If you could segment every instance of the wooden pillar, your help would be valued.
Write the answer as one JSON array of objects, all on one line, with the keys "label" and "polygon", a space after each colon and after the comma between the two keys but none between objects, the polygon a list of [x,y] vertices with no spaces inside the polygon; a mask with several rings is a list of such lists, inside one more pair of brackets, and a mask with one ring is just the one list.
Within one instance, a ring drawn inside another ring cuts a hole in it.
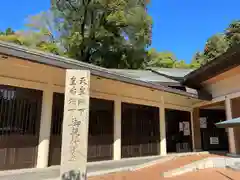
[{"label": "wooden pillar", "polygon": [[165,118],[165,109],[164,102],[163,102],[161,107],[159,109],[159,118],[160,124],[159,122],[160,126],[160,154],[161,156],[165,156],[167,153],[166,135],[166,131]]},{"label": "wooden pillar", "polygon": [[193,118],[192,123],[193,131],[192,135],[193,135],[192,139],[193,137],[193,151],[201,151],[202,149],[201,137],[200,124],[200,115],[199,108],[194,108],[192,114],[192,120]]},{"label": "wooden pillar", "polygon": [[[228,131],[228,136],[229,148],[229,152],[232,154],[236,154],[236,147],[235,143],[234,130],[233,128],[229,128]],[[232,110],[231,99],[230,99],[227,97],[226,96],[225,102],[225,106],[226,116],[227,120],[231,120],[232,118]]]},{"label": "wooden pillar", "polygon": [[191,124],[191,135],[192,145],[192,149],[194,152],[196,148],[195,147],[194,131],[194,127],[193,122],[194,121],[193,117],[194,119],[193,115],[193,111],[190,112],[190,116],[191,120],[190,118]]},{"label": "wooden pillar", "polygon": [[50,141],[51,122],[52,112],[53,94],[53,92],[51,88],[50,87],[43,91],[42,106],[41,116],[40,129],[39,138],[38,151],[37,164],[37,168],[44,168],[48,166],[49,149]]},{"label": "wooden pillar", "polygon": [[114,103],[114,136],[113,153],[113,159],[116,160],[120,160],[121,158],[121,101],[119,100],[115,100]]}]

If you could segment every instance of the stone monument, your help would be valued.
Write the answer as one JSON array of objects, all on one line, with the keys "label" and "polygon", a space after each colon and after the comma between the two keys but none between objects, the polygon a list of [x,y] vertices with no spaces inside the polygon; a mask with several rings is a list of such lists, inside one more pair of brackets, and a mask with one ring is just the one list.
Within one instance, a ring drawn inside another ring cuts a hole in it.
[{"label": "stone monument", "polygon": [[61,165],[60,168],[60,180],[87,180],[86,170],[87,160],[88,136],[89,112],[90,76],[90,71],[82,70],[66,70],[65,92],[64,113],[62,139]]}]

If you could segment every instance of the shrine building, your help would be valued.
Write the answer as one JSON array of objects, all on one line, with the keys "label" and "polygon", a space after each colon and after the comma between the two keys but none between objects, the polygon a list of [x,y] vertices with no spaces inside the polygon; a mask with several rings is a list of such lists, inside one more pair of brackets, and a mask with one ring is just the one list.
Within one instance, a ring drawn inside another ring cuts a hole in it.
[{"label": "shrine building", "polygon": [[218,128],[216,123],[235,118],[240,116],[240,73],[240,46],[231,48],[225,53],[198,69],[178,69],[156,68],[150,67],[145,70],[117,69],[107,69],[75,60],[3,42],[0,42],[0,170],[31,168],[42,168],[60,164],[61,156],[62,123],[63,119],[65,82],[66,69],[89,70],[91,74],[90,81],[89,127],[88,140],[88,161],[119,160],[123,158],[136,158],[146,156],[164,156],[169,153],[176,153],[198,151],[221,151],[233,154],[240,153],[240,127]]}]

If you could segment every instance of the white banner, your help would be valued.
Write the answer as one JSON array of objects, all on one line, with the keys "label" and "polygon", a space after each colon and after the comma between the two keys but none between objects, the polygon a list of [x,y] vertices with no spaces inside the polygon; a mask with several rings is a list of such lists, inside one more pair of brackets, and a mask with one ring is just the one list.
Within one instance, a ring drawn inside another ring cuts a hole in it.
[{"label": "white banner", "polygon": [[219,144],[219,138],[217,137],[210,137],[210,144]]},{"label": "white banner", "polygon": [[184,136],[189,136],[190,134],[190,123],[186,121],[184,122],[183,123],[183,128]]},{"label": "white banner", "polygon": [[200,117],[200,128],[207,128],[207,118],[205,117]]}]

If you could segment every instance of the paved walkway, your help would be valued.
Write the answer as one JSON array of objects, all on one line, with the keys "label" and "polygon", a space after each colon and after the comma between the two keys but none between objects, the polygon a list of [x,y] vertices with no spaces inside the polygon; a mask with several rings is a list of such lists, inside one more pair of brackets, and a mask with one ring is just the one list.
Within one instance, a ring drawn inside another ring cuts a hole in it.
[{"label": "paved walkway", "polygon": [[162,173],[169,170],[181,167],[181,166],[209,157],[215,157],[219,155],[211,155],[205,154],[207,155],[190,155],[192,156],[179,157],[174,160],[169,161],[164,163],[160,163],[137,171],[131,172],[122,172],[101,176],[91,177],[87,179],[90,180],[148,180],[146,179],[153,180],[162,180],[166,179],[173,180],[202,180],[207,178],[208,177],[212,179],[210,180],[240,180],[240,172],[233,171],[228,169],[208,169],[190,173],[185,174],[180,176],[169,178],[165,178],[161,176]]}]

